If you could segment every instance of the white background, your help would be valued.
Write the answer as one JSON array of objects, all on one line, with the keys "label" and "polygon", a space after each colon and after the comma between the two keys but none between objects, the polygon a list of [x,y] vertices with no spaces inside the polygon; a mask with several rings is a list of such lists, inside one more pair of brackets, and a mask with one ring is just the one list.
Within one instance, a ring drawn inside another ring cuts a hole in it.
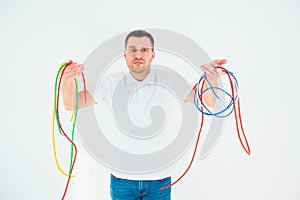
[{"label": "white background", "polygon": [[[67,179],[60,174],[56,168],[52,150],[51,137],[51,111],[53,96],[53,87],[56,71],[60,63],[69,59],[81,62],[101,43],[117,34],[139,28],[162,28],[172,30],[188,36],[204,48],[211,58],[228,58],[228,66],[239,78],[242,112],[245,128],[253,153],[250,158],[242,151],[237,138],[233,118],[228,118],[222,137],[213,153],[203,161],[196,161],[188,175],[172,189],[177,199],[196,199],[215,200],[220,199],[241,200],[264,199],[281,200],[300,200],[300,176],[299,145],[300,137],[298,127],[300,110],[297,99],[299,95],[298,87],[300,31],[299,1],[293,0],[262,1],[256,0],[248,1],[176,1],[172,0],[132,1],[90,1],[62,1],[54,0],[42,1],[34,0],[20,1],[0,0],[0,55],[1,79],[0,151],[1,155],[0,174],[0,199],[8,200],[47,200],[60,199]],[[109,171],[88,156],[83,149],[79,149],[80,159],[74,173],[78,175],[71,183],[68,199],[109,199]],[[62,159],[62,165],[68,165],[68,153],[63,153],[65,145],[62,141],[59,150],[66,159]]]}]

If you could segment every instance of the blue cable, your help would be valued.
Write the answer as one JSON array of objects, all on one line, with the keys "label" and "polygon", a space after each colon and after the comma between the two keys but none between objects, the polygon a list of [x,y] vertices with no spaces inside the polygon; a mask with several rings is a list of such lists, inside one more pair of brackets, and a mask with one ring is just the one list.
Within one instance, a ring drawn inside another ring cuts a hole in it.
[{"label": "blue cable", "polygon": [[[238,94],[236,94],[234,98],[233,98],[231,94],[227,92],[223,89],[219,87],[212,86],[212,85],[206,77],[206,73],[204,73],[200,78],[197,85],[194,95],[194,104],[197,109],[198,110],[202,113],[209,116],[214,116],[220,118],[224,118],[230,115],[233,111],[233,105],[234,101],[238,98]],[[229,96],[231,100],[226,107],[222,110],[217,112],[213,112],[209,110],[202,100],[202,96],[205,95],[203,94],[209,90],[212,90],[213,94],[219,99],[220,99],[218,95],[216,94],[215,90],[219,90]],[[234,83],[238,90],[238,82],[236,78],[232,72],[223,70],[222,71],[233,77]],[[199,86],[200,88],[202,84],[205,79],[207,81],[209,85],[206,89],[201,92]],[[201,106],[205,109],[201,109],[198,104],[199,102],[200,101]],[[231,109],[226,115],[225,113],[230,109]],[[232,88],[234,88],[233,86],[232,84]],[[220,67],[215,67],[218,68]]]}]

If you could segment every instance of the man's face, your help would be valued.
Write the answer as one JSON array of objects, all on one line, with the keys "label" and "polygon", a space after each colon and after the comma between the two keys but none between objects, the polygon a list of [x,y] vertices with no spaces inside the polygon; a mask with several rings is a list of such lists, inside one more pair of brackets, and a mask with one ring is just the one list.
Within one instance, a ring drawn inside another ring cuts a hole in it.
[{"label": "man's face", "polygon": [[131,73],[135,74],[148,73],[150,70],[150,66],[153,59],[154,59],[155,53],[152,49],[152,45],[150,39],[146,37],[139,37],[141,38],[135,37],[130,37],[127,42],[126,48],[124,54],[124,56],[126,60],[127,65]]}]

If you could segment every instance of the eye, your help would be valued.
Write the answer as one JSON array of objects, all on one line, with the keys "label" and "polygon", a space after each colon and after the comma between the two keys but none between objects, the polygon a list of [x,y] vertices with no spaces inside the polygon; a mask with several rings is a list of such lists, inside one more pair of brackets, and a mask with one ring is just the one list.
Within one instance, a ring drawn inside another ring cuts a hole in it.
[{"label": "eye", "polygon": [[141,51],[143,52],[147,52],[147,48],[142,48]]},{"label": "eye", "polygon": [[137,51],[136,47],[129,47],[128,51],[131,53],[136,52]]}]

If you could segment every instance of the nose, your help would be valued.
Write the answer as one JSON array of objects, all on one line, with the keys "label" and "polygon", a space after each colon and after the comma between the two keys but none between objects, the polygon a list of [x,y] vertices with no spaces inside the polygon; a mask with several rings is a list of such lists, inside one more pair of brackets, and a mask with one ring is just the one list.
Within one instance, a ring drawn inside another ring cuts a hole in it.
[{"label": "nose", "polygon": [[134,57],[138,59],[139,59],[143,57],[143,54],[138,48],[136,52],[134,52]]}]

